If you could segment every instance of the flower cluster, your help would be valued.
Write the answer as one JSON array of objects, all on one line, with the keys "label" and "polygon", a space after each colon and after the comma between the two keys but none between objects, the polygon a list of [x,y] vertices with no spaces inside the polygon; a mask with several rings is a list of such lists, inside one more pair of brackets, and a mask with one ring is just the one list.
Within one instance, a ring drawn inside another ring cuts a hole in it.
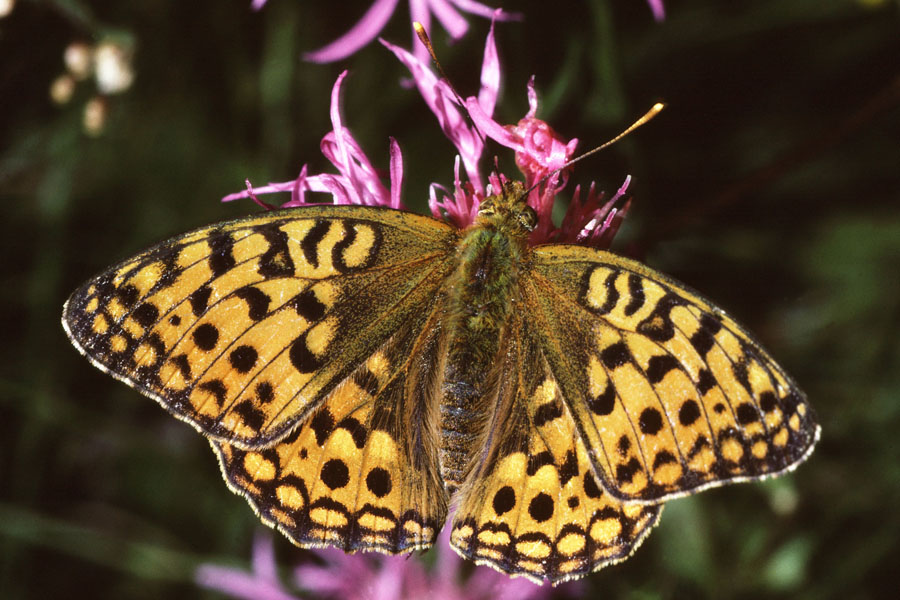
[{"label": "flower cluster", "polygon": [[[505,11],[492,8],[474,0],[410,0],[410,10],[411,22],[420,22],[430,34],[431,28],[431,19],[432,13],[454,41],[461,39],[468,30],[468,24],[461,12],[499,20],[518,20],[522,16],[518,13]],[[338,61],[348,57],[373,41],[383,29],[397,8],[398,0],[375,0],[361,19],[354,24],[348,32],[320,49],[304,54],[308,61],[323,63]],[[655,19],[660,22],[666,17],[662,0],[647,0]],[[427,54],[424,48],[417,44],[414,36],[413,41],[414,52],[419,60],[427,61]],[[251,6],[252,10],[259,10],[265,5],[267,0],[252,0]]]},{"label": "flower cluster", "polygon": [[[529,111],[516,125],[499,124],[492,116],[497,99],[501,72],[492,26],[487,38],[481,72],[481,87],[477,96],[465,99],[465,108],[459,105],[451,88],[432,71],[428,63],[398,46],[382,41],[410,71],[412,79],[446,135],[458,151],[452,190],[435,182],[430,189],[429,206],[433,215],[463,228],[473,223],[481,201],[506,180],[503,174],[491,171],[485,178],[479,167],[485,144],[484,136],[515,151],[516,164],[523,174],[529,191],[528,203],[538,212],[539,223],[530,240],[533,244],[548,242],[576,243],[598,247],[608,247],[628,208],[626,194],[630,178],[609,200],[591,184],[585,194],[579,186],[575,188],[568,209],[559,227],[553,224],[551,215],[557,196],[567,184],[568,174],[565,166],[575,152],[577,139],[565,140],[537,116],[538,102],[533,80],[528,83]],[[258,201],[258,196],[276,192],[289,192],[292,196],[282,207],[308,205],[307,192],[326,192],[335,204],[377,205],[404,209],[400,194],[403,176],[402,152],[396,140],[390,140],[389,188],[383,185],[382,176],[343,123],[340,108],[340,93],[346,72],[339,76],[332,91],[331,114],[333,129],[322,141],[322,152],[339,172],[310,175],[305,165],[296,179],[289,181],[245,190],[225,197],[225,201],[248,197],[267,207],[271,206]]]},{"label": "flower cluster", "polygon": [[578,596],[583,587],[579,582],[567,583],[554,589],[547,586],[538,586],[525,579],[514,579],[491,569],[478,569],[466,579],[461,573],[465,562],[449,549],[449,528],[445,528],[434,546],[434,563],[429,569],[420,561],[404,556],[389,556],[374,554],[348,554],[336,549],[326,549],[316,552],[321,564],[304,563],[293,570],[293,586],[286,586],[279,577],[271,537],[264,533],[257,534],[253,544],[251,572],[212,564],[202,565],[194,575],[198,585],[221,592],[233,598],[252,600],[295,600],[299,597],[289,587],[321,597],[338,598],[345,600],[391,600],[399,598],[431,598],[435,600],[541,600],[552,595]]}]

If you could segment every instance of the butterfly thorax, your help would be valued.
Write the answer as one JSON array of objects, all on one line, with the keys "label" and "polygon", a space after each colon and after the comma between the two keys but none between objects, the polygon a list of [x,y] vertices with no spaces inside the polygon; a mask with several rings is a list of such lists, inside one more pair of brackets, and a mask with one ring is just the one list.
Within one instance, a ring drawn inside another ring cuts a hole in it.
[{"label": "butterfly thorax", "polygon": [[497,356],[501,352],[506,326],[517,301],[519,274],[528,264],[528,237],[536,222],[535,212],[525,204],[523,185],[514,183],[507,185],[501,194],[490,196],[482,202],[476,223],[464,232],[457,253],[457,269],[448,282],[447,293],[448,354],[443,373],[440,456],[442,477],[451,491],[460,486],[471,468],[477,451],[482,445],[476,442],[484,437],[492,411],[492,399],[496,392],[498,380],[491,367],[498,364]]}]

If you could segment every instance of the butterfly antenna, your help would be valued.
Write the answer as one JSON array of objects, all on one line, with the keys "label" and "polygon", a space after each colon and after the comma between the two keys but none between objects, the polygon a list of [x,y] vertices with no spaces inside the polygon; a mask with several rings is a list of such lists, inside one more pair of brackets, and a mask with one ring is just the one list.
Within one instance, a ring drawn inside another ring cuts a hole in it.
[{"label": "butterfly antenna", "polygon": [[542,185],[551,178],[563,170],[607,148],[617,142],[648,122],[656,116],[665,108],[665,104],[661,102],[657,102],[642,116],[623,131],[610,140],[595,148],[586,152],[567,162],[562,166],[547,174],[525,192],[526,197],[532,191]]},{"label": "butterfly antenna", "polygon": [[487,143],[483,134],[474,122],[462,98],[455,88],[439,62],[429,37],[424,27],[420,22],[414,21],[413,27],[417,36],[428,52],[442,80],[446,83],[463,113],[467,122],[477,134],[481,140],[483,144]]}]

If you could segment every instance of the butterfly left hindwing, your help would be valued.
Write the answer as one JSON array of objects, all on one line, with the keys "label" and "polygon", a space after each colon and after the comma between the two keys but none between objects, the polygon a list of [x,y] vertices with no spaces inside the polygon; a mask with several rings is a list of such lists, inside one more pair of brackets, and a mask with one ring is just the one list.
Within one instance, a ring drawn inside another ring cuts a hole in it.
[{"label": "butterfly left hindwing", "polygon": [[324,401],[291,435],[265,449],[245,450],[223,442],[211,441],[226,480],[232,489],[245,497],[265,522],[277,528],[297,544],[305,547],[336,546],[347,551],[366,550],[400,553],[429,547],[446,519],[448,499],[438,472],[437,443],[428,415],[421,414],[428,391],[427,382],[435,361],[435,332],[436,310],[425,311],[398,331]]}]

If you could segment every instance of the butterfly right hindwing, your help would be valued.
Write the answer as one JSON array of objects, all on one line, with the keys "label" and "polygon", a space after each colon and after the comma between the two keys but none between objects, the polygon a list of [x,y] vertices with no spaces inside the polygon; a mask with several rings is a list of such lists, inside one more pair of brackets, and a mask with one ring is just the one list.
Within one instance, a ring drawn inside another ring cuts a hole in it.
[{"label": "butterfly right hindwing", "polygon": [[499,390],[486,447],[481,458],[460,492],[458,509],[452,523],[451,544],[464,556],[508,573],[524,575],[536,581],[547,579],[554,584],[579,577],[625,559],[637,548],[658,520],[662,506],[623,503],[606,491],[596,479],[587,450],[575,430],[575,424],[563,398],[558,384],[538,344],[526,312],[515,317],[505,336],[499,375]]}]

